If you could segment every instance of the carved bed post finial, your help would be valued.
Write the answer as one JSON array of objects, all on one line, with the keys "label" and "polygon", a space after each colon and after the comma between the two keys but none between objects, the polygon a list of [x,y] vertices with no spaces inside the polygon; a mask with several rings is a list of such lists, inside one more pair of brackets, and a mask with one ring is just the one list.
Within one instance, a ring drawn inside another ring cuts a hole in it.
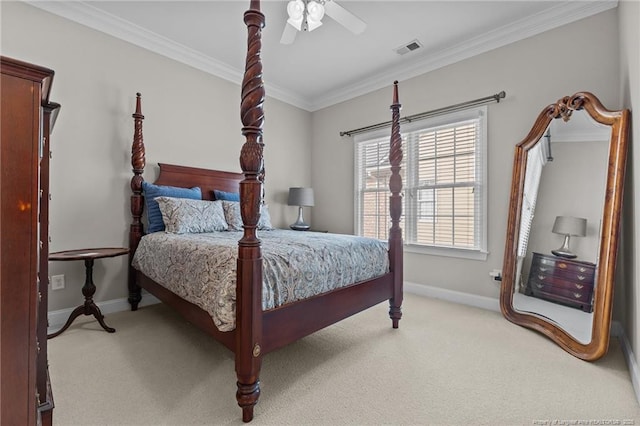
[{"label": "carved bed post finial", "polygon": [[141,288],[137,285],[135,277],[135,271],[131,264],[132,259],[139,242],[143,234],[143,226],[141,220],[144,206],[142,192],[143,174],[146,163],[145,156],[145,147],[143,141],[143,136],[142,123],[144,119],[141,107],[141,93],[136,93],[136,108],[135,113],[131,115],[134,119],[134,133],[131,154],[131,163],[134,175],[131,180],[131,186],[132,194],[130,200],[130,205],[132,217],[132,222],[130,226],[129,239],[129,249],[130,247],[129,260],[128,283],[129,295],[128,300],[131,305],[132,310],[136,311],[141,298]]},{"label": "carved bed post finial", "polygon": [[264,120],[263,106],[265,95],[264,85],[262,77],[261,48],[261,36],[265,23],[265,17],[260,11],[260,0],[251,0],[250,9],[244,13],[244,20],[248,31],[247,52],[244,79],[242,83],[241,106],[242,133],[246,139],[240,153],[240,164],[245,177],[240,184],[240,204],[244,233],[238,244],[238,255],[236,297],[236,343],[235,360],[237,379],[236,399],[243,412],[243,422],[250,422],[253,417],[253,409],[258,400],[260,392],[259,376],[262,358],[261,351],[254,349],[262,347],[262,266],[261,243],[256,234],[257,224],[259,220],[261,202],[263,197],[261,180],[264,176],[262,128]]},{"label": "carved bed post finial", "polygon": [[145,147],[143,141],[142,123],[144,119],[144,115],[142,114],[141,103],[141,93],[137,92],[136,95],[136,108],[135,113],[131,115],[134,119],[134,137],[132,147],[131,163],[133,168],[134,178],[142,174],[146,165],[145,152]]},{"label": "carved bed post finial", "polygon": [[400,193],[402,189],[402,180],[400,174],[401,163],[403,155],[402,150],[402,140],[400,132],[400,113],[401,105],[398,99],[398,81],[394,81],[393,99],[393,103],[390,107],[392,111],[392,126],[389,156],[391,168],[391,174],[389,182],[389,186],[391,194],[390,199],[390,206],[391,226],[389,234],[389,253],[390,269],[394,277],[394,286],[393,297],[390,301],[390,306],[389,315],[392,320],[393,328],[398,328],[398,323],[402,316],[401,307],[403,296],[402,232],[400,225],[400,219],[402,212],[402,197]]}]

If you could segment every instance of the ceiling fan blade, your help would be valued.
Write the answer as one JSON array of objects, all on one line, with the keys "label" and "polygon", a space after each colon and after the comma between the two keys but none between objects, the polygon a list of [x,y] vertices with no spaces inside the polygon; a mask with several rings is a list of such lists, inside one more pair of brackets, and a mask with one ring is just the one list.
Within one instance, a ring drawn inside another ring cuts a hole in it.
[{"label": "ceiling fan blade", "polygon": [[366,28],[366,23],[356,16],[339,5],[334,1],[327,1],[324,6],[326,14],[339,23],[355,34],[361,34]]},{"label": "ceiling fan blade", "polygon": [[282,34],[280,42],[282,44],[288,45],[293,43],[296,37],[298,30],[294,27],[288,23],[285,23],[285,27]]}]

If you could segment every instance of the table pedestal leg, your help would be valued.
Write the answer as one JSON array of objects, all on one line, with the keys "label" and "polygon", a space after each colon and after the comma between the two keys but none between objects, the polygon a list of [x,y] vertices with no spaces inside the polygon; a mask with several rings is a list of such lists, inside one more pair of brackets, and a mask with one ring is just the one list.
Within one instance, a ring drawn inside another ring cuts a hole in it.
[{"label": "table pedestal leg", "polygon": [[105,331],[112,333],[117,330],[106,325],[104,318],[98,306],[94,303],[93,298],[96,288],[96,287],[92,279],[92,274],[94,259],[85,259],[86,279],[82,289],[82,292],[85,297],[85,301],[84,304],[75,308],[62,328],[56,332],[48,335],[47,337],[50,338],[56,337],[66,330],[77,317],[81,315],[93,315]]}]

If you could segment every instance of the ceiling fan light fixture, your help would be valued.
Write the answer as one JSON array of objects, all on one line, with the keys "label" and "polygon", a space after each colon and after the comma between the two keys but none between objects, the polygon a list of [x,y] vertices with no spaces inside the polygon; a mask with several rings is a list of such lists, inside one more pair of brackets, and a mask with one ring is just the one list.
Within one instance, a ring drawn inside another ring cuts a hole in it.
[{"label": "ceiling fan light fixture", "polygon": [[307,5],[307,9],[308,19],[315,21],[321,21],[324,16],[325,12],[324,6],[320,3],[314,0],[310,0]]},{"label": "ceiling fan light fixture", "polygon": [[299,31],[302,31],[303,18],[297,19],[289,18],[287,21],[287,23],[291,25]]},{"label": "ceiling fan light fixture", "polygon": [[305,5],[302,0],[290,0],[287,6],[287,12],[290,19],[295,21],[302,20],[304,16]]},{"label": "ceiling fan light fixture", "polygon": [[306,25],[306,29],[310,32],[319,27],[323,24],[322,23],[321,21],[315,21],[308,19],[307,20]]},{"label": "ceiling fan light fixture", "polygon": [[328,16],[355,34],[360,34],[366,29],[366,23],[359,18],[336,3],[332,0],[290,0],[287,4],[288,19],[282,34],[280,44],[291,44],[295,39],[297,33],[293,30],[302,31],[312,31],[321,26],[323,17]]},{"label": "ceiling fan light fixture", "polygon": [[323,5],[316,1],[312,0],[307,3],[307,14],[306,25],[308,32],[312,31],[322,25],[321,21],[324,16],[325,11]]},{"label": "ceiling fan light fixture", "polygon": [[299,31],[301,32],[304,18],[305,3],[301,0],[290,0],[287,6],[287,12],[289,16],[287,22]]}]

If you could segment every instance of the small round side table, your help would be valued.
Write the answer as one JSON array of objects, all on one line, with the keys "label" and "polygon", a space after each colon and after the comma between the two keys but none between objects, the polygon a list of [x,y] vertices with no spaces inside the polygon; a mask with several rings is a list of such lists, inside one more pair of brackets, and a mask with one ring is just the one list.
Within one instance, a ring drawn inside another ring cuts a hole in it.
[{"label": "small round side table", "polygon": [[130,253],[128,248],[89,248],[85,249],[72,250],[50,253],[48,257],[49,261],[67,261],[84,260],[86,272],[86,279],[82,288],[82,292],[85,298],[84,304],[75,308],[62,328],[56,332],[48,335],[48,338],[56,337],[66,330],[77,317],[81,315],[93,315],[105,331],[111,333],[115,332],[115,329],[107,326],[104,321],[104,317],[96,304],[94,303],[93,298],[96,288],[92,278],[92,273],[94,261],[96,259],[120,256]]}]

